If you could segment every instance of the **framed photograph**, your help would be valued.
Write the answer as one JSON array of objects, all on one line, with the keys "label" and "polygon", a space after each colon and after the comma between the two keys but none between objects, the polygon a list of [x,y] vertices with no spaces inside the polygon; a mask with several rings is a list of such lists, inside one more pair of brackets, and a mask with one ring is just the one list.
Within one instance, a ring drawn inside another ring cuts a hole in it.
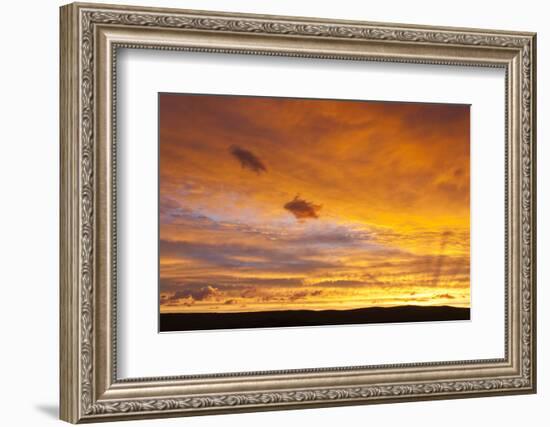
[{"label": "framed photograph", "polygon": [[424,321],[470,320],[470,134],[468,105],[217,95],[160,93],[159,97],[160,332],[265,327],[309,326]]},{"label": "framed photograph", "polygon": [[61,7],[61,213],[60,354],[61,418],[72,423],[221,413],[529,393],[536,392],[535,217],[535,34],[529,33],[87,4],[73,4]]}]

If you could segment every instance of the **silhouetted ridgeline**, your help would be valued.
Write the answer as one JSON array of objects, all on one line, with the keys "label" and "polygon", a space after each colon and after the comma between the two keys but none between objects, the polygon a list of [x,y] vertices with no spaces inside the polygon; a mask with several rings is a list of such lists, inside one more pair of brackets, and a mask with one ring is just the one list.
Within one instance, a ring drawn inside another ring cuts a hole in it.
[{"label": "silhouetted ridgeline", "polygon": [[333,325],[386,323],[418,322],[460,320],[470,320],[470,309],[445,306],[430,307],[420,306],[402,306],[400,307],[378,307],[347,310],[327,310],[323,311],[303,310],[252,312],[222,313],[168,313],[160,315],[160,332],[200,330],[249,328]]}]

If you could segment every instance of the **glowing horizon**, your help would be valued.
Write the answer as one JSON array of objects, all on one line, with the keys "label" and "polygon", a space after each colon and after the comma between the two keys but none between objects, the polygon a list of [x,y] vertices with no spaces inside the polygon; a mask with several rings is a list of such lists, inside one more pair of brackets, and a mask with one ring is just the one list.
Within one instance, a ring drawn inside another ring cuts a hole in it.
[{"label": "glowing horizon", "polygon": [[235,312],[285,310],[341,310],[379,306],[416,305],[470,307],[470,174],[469,105],[405,103],[211,95],[160,94],[159,134],[160,142],[160,313]]}]

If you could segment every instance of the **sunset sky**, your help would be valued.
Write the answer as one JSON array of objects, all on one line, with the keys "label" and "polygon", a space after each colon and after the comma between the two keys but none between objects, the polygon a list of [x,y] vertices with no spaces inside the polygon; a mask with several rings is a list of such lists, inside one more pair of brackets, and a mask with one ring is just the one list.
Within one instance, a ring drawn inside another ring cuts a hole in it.
[{"label": "sunset sky", "polygon": [[176,94],[160,94],[160,312],[226,312],[305,309],[315,310],[404,305],[446,305],[470,307],[470,111],[468,105],[402,103]]}]

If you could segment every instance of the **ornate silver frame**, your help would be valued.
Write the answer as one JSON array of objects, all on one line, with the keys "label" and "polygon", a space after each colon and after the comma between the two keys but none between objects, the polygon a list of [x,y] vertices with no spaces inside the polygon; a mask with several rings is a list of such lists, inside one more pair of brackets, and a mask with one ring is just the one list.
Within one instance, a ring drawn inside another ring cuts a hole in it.
[{"label": "ornate silver frame", "polygon": [[[61,38],[60,131],[61,138],[60,337],[60,418],[71,423],[251,411],[467,397],[536,392],[535,287],[536,210],[535,201],[535,34],[529,33],[313,19],[90,4],[73,4],[61,7]],[[163,378],[116,379],[116,225],[115,148],[116,56],[119,47],[384,61],[501,67],[506,71],[506,193],[506,291],[505,357],[501,359],[246,373]]]}]

